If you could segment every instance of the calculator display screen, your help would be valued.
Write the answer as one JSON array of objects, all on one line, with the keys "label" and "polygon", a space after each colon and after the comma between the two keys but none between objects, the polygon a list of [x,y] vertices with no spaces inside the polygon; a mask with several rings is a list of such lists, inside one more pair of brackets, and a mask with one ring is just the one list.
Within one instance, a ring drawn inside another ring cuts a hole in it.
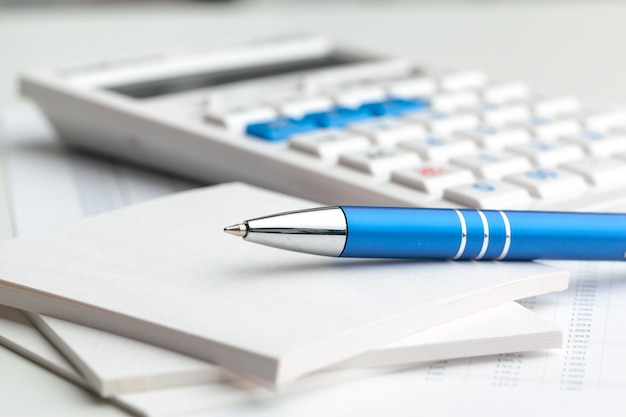
[{"label": "calculator display screen", "polygon": [[312,59],[275,63],[227,70],[217,71],[160,79],[137,83],[117,85],[107,87],[105,89],[138,99],[148,98],[231,83],[253,79],[301,71],[334,67],[364,61],[362,57],[347,56],[335,54]]}]

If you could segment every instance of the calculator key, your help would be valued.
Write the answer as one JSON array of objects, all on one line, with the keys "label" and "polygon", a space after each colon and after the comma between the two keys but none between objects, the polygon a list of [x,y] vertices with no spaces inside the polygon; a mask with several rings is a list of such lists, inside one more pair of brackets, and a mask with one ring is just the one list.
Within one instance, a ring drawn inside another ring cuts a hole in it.
[{"label": "calculator key", "polygon": [[458,131],[457,136],[468,138],[473,140],[482,148],[493,150],[503,150],[505,147],[529,142],[531,139],[530,133],[526,129],[520,128],[502,128],[486,125],[477,125],[474,129],[466,131]]},{"label": "calculator key", "polygon": [[578,146],[570,144],[551,143],[543,141],[533,141],[526,144],[511,146],[506,149],[511,152],[522,155],[530,159],[537,166],[553,167],[563,163],[579,160],[584,158],[584,151]]},{"label": "calculator key", "polygon": [[514,105],[507,105],[503,106],[497,105],[493,105],[489,102],[485,102],[483,107],[479,108],[477,113],[483,123],[489,125],[501,127],[510,124],[528,121],[531,117],[531,112],[527,106],[518,104]]},{"label": "calculator key", "polygon": [[595,131],[587,130],[582,132],[578,135],[561,138],[561,142],[574,144],[582,147],[590,155],[601,157],[605,157],[622,152],[626,152],[626,130],[610,129],[608,132],[604,133],[600,131]]},{"label": "calculator key", "polygon": [[626,128],[626,108],[619,109],[614,109],[607,111],[592,112],[585,114],[582,118],[584,126],[590,130],[603,132],[613,128]]},{"label": "calculator key", "polygon": [[365,109],[360,108],[358,109],[351,109],[338,107],[326,112],[307,114],[303,120],[308,120],[322,127],[344,127],[350,124],[372,118],[373,116],[370,112]]},{"label": "calculator key", "polygon": [[529,100],[531,96],[530,90],[527,84],[522,82],[511,82],[509,83],[504,83],[488,85],[482,89],[481,93],[484,101],[500,104],[506,104],[514,102],[519,102]]},{"label": "calculator key", "polygon": [[544,98],[536,99],[531,105],[533,112],[536,116],[544,118],[554,118],[558,116],[569,116],[574,115],[580,112],[582,107],[578,98],[571,96],[564,96],[566,97]]},{"label": "calculator key", "polygon": [[433,195],[441,195],[445,189],[457,185],[470,183],[474,181],[474,177],[469,170],[436,164],[429,164],[420,166],[408,168],[392,172],[392,181],[409,186]]},{"label": "calculator key", "polygon": [[526,128],[535,138],[543,140],[554,140],[560,137],[575,135],[579,133],[582,129],[581,123],[575,119],[549,119],[538,117],[533,117],[527,122],[513,125]]},{"label": "calculator key", "polygon": [[387,97],[387,93],[385,89],[382,85],[371,83],[360,82],[356,83],[342,84],[326,88],[324,92],[332,98],[339,107],[356,108],[366,103],[384,101]]},{"label": "calculator key", "polygon": [[483,88],[487,83],[487,77],[485,73],[479,70],[471,70],[469,71],[449,71],[438,74],[438,80],[441,90],[449,92],[454,92],[463,90]]},{"label": "calculator key", "polygon": [[300,120],[297,120],[281,117],[268,122],[252,124],[249,124],[246,128],[246,133],[249,135],[258,137],[270,141],[276,141],[286,139],[292,135],[299,133],[311,131],[318,129],[318,126],[312,121],[304,119]]},{"label": "calculator key", "polygon": [[348,131],[336,129],[324,129],[313,132],[291,136],[290,146],[295,149],[324,159],[336,161],[341,153],[352,152],[368,149],[371,146],[369,140],[365,137]]},{"label": "calculator key", "polygon": [[398,146],[405,149],[418,153],[422,159],[435,162],[446,162],[451,158],[457,156],[471,154],[477,150],[477,145],[472,141],[468,139],[459,139],[436,136],[430,136],[420,139],[401,142]]},{"label": "calculator key", "polygon": [[365,110],[377,116],[401,116],[413,112],[423,111],[429,108],[430,105],[427,101],[419,99],[391,99],[385,101],[365,104],[360,107],[361,110]]},{"label": "calculator key", "polygon": [[426,127],[432,134],[439,135],[449,135],[456,131],[471,129],[480,124],[478,117],[472,113],[447,113],[430,110],[413,114],[408,114],[406,117],[407,120],[415,121]]},{"label": "calculator key", "polygon": [[284,94],[267,100],[267,104],[272,106],[283,115],[292,118],[302,118],[305,114],[312,113],[316,113],[331,110],[334,106],[333,101],[327,97],[319,95],[310,95],[293,93],[291,94]]},{"label": "calculator key", "polygon": [[437,90],[437,85],[433,79],[426,77],[415,77],[413,78],[401,78],[388,81],[385,85],[388,94],[393,97],[398,98],[428,98],[435,94]]},{"label": "calculator key", "polygon": [[523,157],[504,153],[483,151],[476,154],[462,157],[452,158],[451,163],[455,165],[469,169],[479,178],[486,179],[500,179],[506,175],[512,174],[531,169],[531,165],[528,159]]},{"label": "calculator key", "polygon": [[427,135],[426,129],[422,126],[416,123],[412,123],[401,120],[388,118],[381,118],[352,125],[349,130],[369,138],[374,144],[385,146],[393,146],[401,141],[423,138]]},{"label": "calculator key", "polygon": [[465,91],[461,92],[450,92],[438,94],[434,96],[430,99],[431,105],[434,110],[445,112],[453,112],[464,109],[473,109],[479,107],[481,102],[480,97],[476,93],[469,91]]},{"label": "calculator key", "polygon": [[525,208],[530,204],[532,200],[527,190],[519,186],[508,183],[497,181],[480,181],[472,183],[449,188],[444,191],[444,198],[450,201],[471,207],[483,209],[514,209]]},{"label": "calculator key", "polygon": [[397,169],[419,165],[420,161],[417,154],[399,149],[395,148],[373,148],[366,151],[342,154],[340,157],[340,164],[377,176],[388,177],[392,171]]},{"label": "calculator key", "polygon": [[608,188],[623,187],[624,181],[626,177],[626,163],[615,159],[607,158],[597,158],[593,157],[572,163],[562,165],[561,168],[583,176],[588,183],[601,188]]},{"label": "calculator key", "polygon": [[554,199],[566,197],[575,197],[585,192],[588,187],[584,179],[580,176],[569,172],[556,169],[538,168],[526,172],[505,177],[505,180],[525,188],[533,196],[542,199]]},{"label": "calculator key", "polygon": [[215,106],[209,103],[204,114],[205,120],[222,125],[232,130],[244,130],[247,125],[254,123],[258,123],[268,121],[275,119],[278,115],[277,111],[269,105],[257,104],[242,105],[229,107]]}]

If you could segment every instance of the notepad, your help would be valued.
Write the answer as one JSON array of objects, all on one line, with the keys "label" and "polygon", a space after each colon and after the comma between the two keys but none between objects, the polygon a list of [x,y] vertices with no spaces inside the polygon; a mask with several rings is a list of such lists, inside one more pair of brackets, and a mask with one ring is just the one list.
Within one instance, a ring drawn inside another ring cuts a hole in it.
[{"label": "notepad", "polygon": [[[426,330],[372,351],[379,352],[372,357],[369,352],[303,379],[294,385],[288,392],[296,392],[318,386],[340,383],[354,378],[378,374],[416,365],[415,361],[426,361],[542,349],[560,346],[561,333],[557,327],[515,303],[510,302]],[[137,373],[145,371],[143,379],[160,371],[158,378],[165,377],[164,370],[172,371],[181,361],[180,357],[172,360],[172,352],[163,351],[160,360],[170,362],[167,366],[145,359],[145,345],[56,319],[44,319],[50,328],[55,328],[59,336],[65,336],[62,350],[66,357],[62,356],[18,310],[0,306],[0,342],[28,358],[79,385],[98,390],[89,381],[90,377],[81,375],[65,357],[70,358],[83,371],[86,365],[91,368],[88,372],[97,373],[97,377],[110,383],[114,377],[127,381],[130,374],[137,378]],[[110,398],[118,405],[140,415],[153,416],[165,416],[210,409],[230,404],[271,397],[272,393],[252,383],[231,377],[224,380],[163,388],[153,387],[133,393],[119,393]],[[407,362],[400,365],[365,369],[358,366],[364,359],[380,361],[383,351],[395,363]],[[119,349],[130,349],[137,362],[129,371],[123,369],[129,362],[119,360]],[[206,371],[213,367],[210,375],[216,375],[218,367],[199,362]],[[156,358],[154,347],[149,346],[151,358]],[[181,383],[181,371],[172,376]],[[189,370],[189,366],[182,366],[181,370]],[[118,372],[107,369],[106,364]],[[67,345],[72,345],[73,350],[69,351]],[[46,333],[51,336],[49,328]]]},{"label": "notepad", "polygon": [[439,262],[326,258],[249,245],[221,233],[224,225],[276,211],[302,209],[314,203],[240,184],[231,184],[189,191],[102,215],[44,234],[0,243],[0,303],[38,313],[42,313],[130,337],[206,360],[273,385],[281,385],[418,331],[507,301],[567,288],[568,272],[531,262]]},{"label": "notepad", "polygon": [[[81,372],[94,390],[104,397],[124,393],[203,383],[228,383],[239,379],[234,375],[206,362],[137,341],[51,317],[27,313],[32,321]],[[406,365],[456,358],[561,347],[561,332],[557,327],[514,302],[509,302],[417,333],[402,339],[376,348],[334,365],[329,369],[359,368]]]}]

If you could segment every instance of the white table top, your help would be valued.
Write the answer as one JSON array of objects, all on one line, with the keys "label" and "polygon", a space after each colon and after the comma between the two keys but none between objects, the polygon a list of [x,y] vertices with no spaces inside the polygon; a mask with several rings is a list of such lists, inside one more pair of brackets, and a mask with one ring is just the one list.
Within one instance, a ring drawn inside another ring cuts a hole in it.
[{"label": "white table top", "polygon": [[[224,39],[247,38],[285,32],[321,32],[354,43],[408,57],[427,64],[455,68],[482,68],[494,78],[504,80],[523,79],[538,91],[557,94],[572,93],[591,103],[626,103],[626,57],[621,50],[621,42],[626,36],[626,2],[525,2],[516,4],[509,2],[469,2],[440,4],[421,2],[350,2],[340,5],[330,2],[286,3],[276,1],[264,3],[149,5],[123,6],[0,10],[0,111],[20,103],[15,81],[20,69],[179,45],[187,46],[217,43]],[[0,347],[0,415],[23,416],[41,415],[52,416],[117,416],[125,414],[7,350]],[[0,218],[6,215],[0,186]],[[7,224],[0,224],[0,233],[6,234]]]}]

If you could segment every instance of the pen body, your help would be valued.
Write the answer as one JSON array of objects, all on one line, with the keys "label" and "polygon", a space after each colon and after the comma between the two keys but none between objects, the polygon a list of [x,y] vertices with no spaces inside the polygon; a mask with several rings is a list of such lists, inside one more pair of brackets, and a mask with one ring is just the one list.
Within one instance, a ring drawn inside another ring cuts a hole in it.
[{"label": "pen body", "polygon": [[626,214],[479,210],[465,209],[438,209],[342,206],[347,226],[347,237],[341,257],[452,259],[505,259],[512,260],[545,259],[613,260],[624,260],[626,249]]}]

